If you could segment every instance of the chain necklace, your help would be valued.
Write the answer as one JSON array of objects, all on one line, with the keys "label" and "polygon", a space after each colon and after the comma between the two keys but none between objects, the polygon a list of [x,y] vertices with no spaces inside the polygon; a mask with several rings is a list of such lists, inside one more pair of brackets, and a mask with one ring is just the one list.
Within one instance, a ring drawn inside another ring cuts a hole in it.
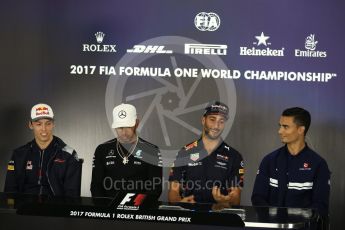
[{"label": "chain necklace", "polygon": [[126,155],[122,149],[122,147],[119,141],[117,141],[116,145],[117,151],[119,155],[123,160],[122,162],[125,166],[129,161],[129,159],[128,159],[130,155],[132,155],[137,145],[138,141],[138,135],[135,143],[136,144],[133,144],[130,148],[128,152],[128,155]]}]

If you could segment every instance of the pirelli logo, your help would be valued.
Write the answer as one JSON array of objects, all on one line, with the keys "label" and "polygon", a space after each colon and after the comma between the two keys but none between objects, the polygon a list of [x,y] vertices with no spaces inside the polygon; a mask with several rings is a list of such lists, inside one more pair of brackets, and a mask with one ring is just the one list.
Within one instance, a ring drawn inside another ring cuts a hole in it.
[{"label": "pirelli logo", "polygon": [[209,55],[227,55],[227,45],[209,44],[185,44],[185,54],[190,54]]}]

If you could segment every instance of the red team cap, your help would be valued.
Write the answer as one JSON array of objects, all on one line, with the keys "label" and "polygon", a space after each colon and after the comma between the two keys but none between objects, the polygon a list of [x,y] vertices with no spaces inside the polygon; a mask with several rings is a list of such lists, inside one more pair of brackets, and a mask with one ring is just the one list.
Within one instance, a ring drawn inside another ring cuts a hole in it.
[{"label": "red team cap", "polygon": [[36,121],[42,119],[54,119],[54,114],[52,109],[49,105],[41,103],[33,106],[31,110],[31,121]]}]

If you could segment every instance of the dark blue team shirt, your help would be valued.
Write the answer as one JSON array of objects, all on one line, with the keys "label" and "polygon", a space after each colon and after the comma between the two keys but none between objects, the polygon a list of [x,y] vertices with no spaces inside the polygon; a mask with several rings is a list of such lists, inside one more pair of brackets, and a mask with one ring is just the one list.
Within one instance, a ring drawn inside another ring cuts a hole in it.
[{"label": "dark blue team shirt", "polygon": [[294,156],[289,153],[287,146],[282,147],[264,157],[260,165],[256,178],[252,195],[252,201],[253,205],[262,206],[294,207],[305,208],[313,208],[319,211],[320,214],[327,215],[329,205],[330,183],[330,172],[327,164],[325,160],[306,145],[304,149],[299,154]]},{"label": "dark blue team shirt", "polygon": [[178,181],[181,185],[181,196],[185,197],[193,194],[195,201],[201,203],[214,203],[215,201],[212,195],[212,187],[217,186],[221,188],[221,192],[224,196],[228,194],[228,190],[232,187],[243,187],[243,182],[244,166],[243,159],[240,153],[225,143],[223,142],[210,154],[208,154],[204,147],[202,140],[200,138],[199,140],[187,145],[179,151],[173,167],[170,172],[169,181]]},{"label": "dark blue team shirt", "polygon": [[45,150],[40,149],[36,142],[33,142],[31,149],[27,156],[25,168],[25,181],[23,191],[25,193],[31,194],[52,195],[52,192],[49,185],[47,175],[47,167],[48,163],[54,155],[54,142],[53,140]]}]

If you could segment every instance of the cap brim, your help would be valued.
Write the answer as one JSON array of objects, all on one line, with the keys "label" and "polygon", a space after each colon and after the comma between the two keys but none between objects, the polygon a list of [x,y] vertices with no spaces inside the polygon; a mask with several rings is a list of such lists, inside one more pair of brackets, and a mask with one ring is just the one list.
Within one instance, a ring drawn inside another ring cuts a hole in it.
[{"label": "cap brim", "polygon": [[112,128],[116,128],[129,127],[134,127],[136,123],[136,120],[132,121],[126,122],[117,122],[112,124]]},{"label": "cap brim", "polygon": [[40,117],[36,118],[30,120],[32,121],[37,121],[43,119],[44,119],[54,120],[54,118],[46,116],[41,116],[43,117]]},{"label": "cap brim", "polygon": [[224,116],[225,119],[228,120],[229,116],[226,114],[219,112],[207,112],[209,113],[205,113],[204,116],[213,115],[220,115]]}]

